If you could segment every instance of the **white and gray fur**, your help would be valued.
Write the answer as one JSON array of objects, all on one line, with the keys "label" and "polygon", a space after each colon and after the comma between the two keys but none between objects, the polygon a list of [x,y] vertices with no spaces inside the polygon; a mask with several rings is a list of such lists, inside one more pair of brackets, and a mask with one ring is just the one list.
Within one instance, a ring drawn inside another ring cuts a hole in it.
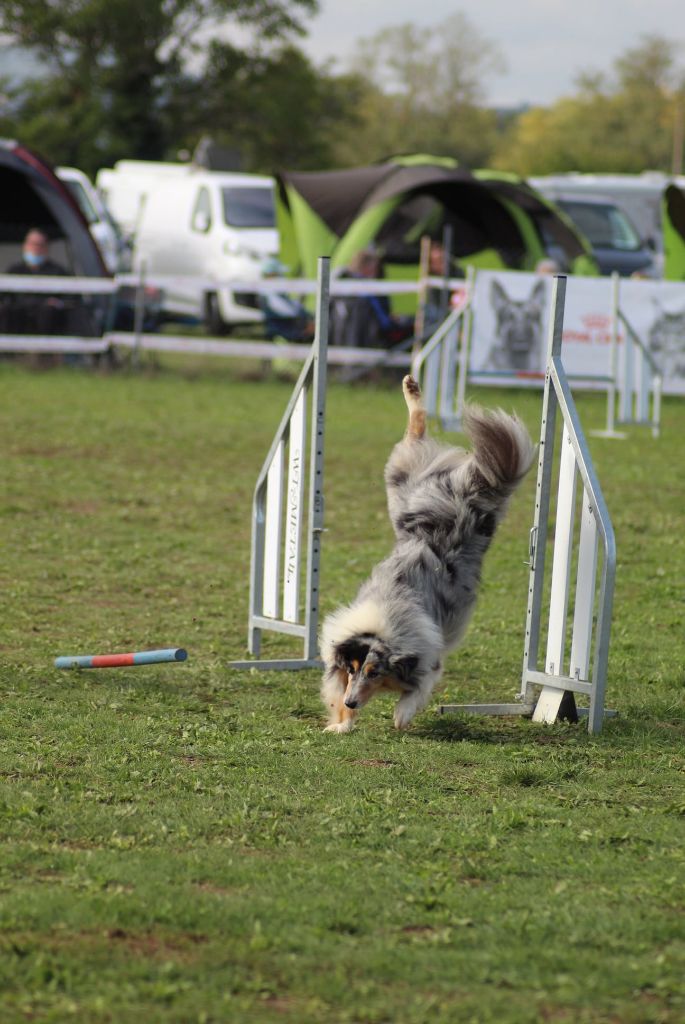
[{"label": "white and gray fur", "polygon": [[408,376],[402,384],[410,415],[406,437],[394,447],[385,469],[388,509],[397,540],[391,554],[375,568],[351,604],[335,611],[323,623],[321,649],[325,667],[321,696],[329,712],[328,731],[347,732],[353,727],[357,709],[379,690],[394,690],[401,694],[395,710],[395,727],[404,728],[427,702],[443,671],[443,657],[461,641],[475,606],[483,558],[506,511],[508,499],[531,465],[534,449],[522,421],[501,411],[486,412],[472,405],[463,420],[473,450],[441,446],[425,434],[425,416],[417,384]]}]

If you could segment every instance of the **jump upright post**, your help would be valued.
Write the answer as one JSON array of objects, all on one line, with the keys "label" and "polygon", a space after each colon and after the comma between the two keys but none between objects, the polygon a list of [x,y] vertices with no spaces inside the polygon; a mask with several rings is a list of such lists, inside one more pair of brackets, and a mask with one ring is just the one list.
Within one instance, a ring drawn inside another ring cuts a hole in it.
[{"label": "jump upright post", "polygon": [[444,430],[455,431],[460,429],[463,409],[463,387],[465,383],[465,372],[464,361],[468,353],[472,316],[472,302],[475,273],[470,266],[465,283],[466,297],[463,304],[449,312],[425,344],[412,358],[412,374],[421,385],[424,404],[428,415],[438,419]]},{"label": "jump upright post", "polygon": [[[636,332],[623,310],[620,300],[620,277],[615,272],[612,276],[610,359],[610,384],[607,390],[607,421],[605,429],[591,432],[596,436],[625,440],[626,434],[616,430],[616,409],[618,392],[618,423],[623,426],[632,425],[650,426],[653,437],[658,438],[660,433],[661,397],[663,374],[652,353]],[[625,331],[622,349],[622,365],[619,372],[618,359],[618,342],[621,325]],[[651,416],[650,411],[650,391],[651,395]]]},{"label": "jump upright post", "polygon": [[[485,714],[530,714],[535,721],[551,723],[559,717],[577,718],[576,693],[588,699],[588,731],[595,733],[602,729],[616,562],[615,540],[612,524],[592,462],[561,359],[561,353],[566,277],[554,278],[544,390],[533,528],[530,532],[529,582],[521,689],[516,704],[460,705],[442,706],[441,712],[469,712]],[[562,413],[563,423],[555,520],[554,547],[549,596],[549,616],[544,667],[538,664],[545,592],[545,557],[554,465],[557,409]],[[583,485],[570,653],[566,643],[574,543],[574,525],[577,476]],[[600,538],[603,549],[601,573],[597,587],[598,550]]]},{"label": "jump upright post", "polygon": [[[248,637],[248,650],[256,659],[228,663],[234,669],[296,669],[319,667],[318,651],[319,575],[324,506],[323,490],[324,446],[330,274],[329,258],[320,258],[318,264],[315,338],[258,477],[253,500]],[[298,637],[303,641],[303,657],[259,660],[262,636],[266,630]],[[307,461],[307,411],[309,390],[311,394],[311,425],[309,435],[309,457]],[[303,593],[301,573],[306,546],[306,567]],[[309,468],[307,507],[305,511],[307,464]]]}]

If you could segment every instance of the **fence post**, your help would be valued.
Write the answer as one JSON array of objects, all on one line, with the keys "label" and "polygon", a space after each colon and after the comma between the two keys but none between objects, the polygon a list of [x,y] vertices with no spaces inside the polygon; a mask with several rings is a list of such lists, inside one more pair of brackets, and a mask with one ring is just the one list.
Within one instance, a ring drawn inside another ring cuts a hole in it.
[{"label": "fence post", "polygon": [[146,273],[146,264],[145,260],[141,260],[140,265],[139,278],[135,292],[134,323],[133,327],[134,331],[132,358],[133,367],[137,370],[140,368],[142,343],[142,335],[144,327],[145,303]]}]

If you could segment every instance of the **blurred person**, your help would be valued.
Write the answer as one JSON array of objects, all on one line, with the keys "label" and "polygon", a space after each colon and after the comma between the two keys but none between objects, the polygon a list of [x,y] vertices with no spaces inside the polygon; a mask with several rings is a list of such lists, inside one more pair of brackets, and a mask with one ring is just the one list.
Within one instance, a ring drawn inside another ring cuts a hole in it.
[{"label": "blurred person", "polygon": [[[69,304],[62,296],[43,293],[18,292],[11,295],[5,309],[5,328],[8,333],[45,335],[65,333]],[[31,228],[25,236],[22,249],[22,258],[8,266],[5,273],[14,275],[39,276],[70,276],[69,271],[49,257],[49,240],[46,234],[38,228]]]},{"label": "blurred person", "polygon": [[[391,347],[411,336],[413,327],[412,318],[392,315],[388,295],[369,295],[339,297],[333,301],[331,311],[331,344],[353,347]],[[379,254],[372,247],[358,251],[340,276],[344,278],[378,280],[383,276],[382,262]]]},{"label": "blurred person", "polygon": [[561,269],[559,264],[555,259],[548,257],[544,257],[538,261],[534,269],[534,273],[545,275],[556,275],[560,273]]},{"label": "blurred person", "polygon": [[[424,341],[428,339],[440,325],[451,310],[451,296],[445,293],[444,288],[431,285],[426,288],[423,308],[421,336]],[[433,278],[464,278],[463,270],[446,251],[443,242],[435,239],[431,240],[428,259],[428,275]]]},{"label": "blurred person", "polygon": [[[259,303],[264,316],[264,326],[266,335],[269,340],[279,338],[293,342],[310,341],[314,334],[314,321],[310,312],[298,301],[285,293],[275,292],[262,292],[259,297]],[[273,257],[266,260],[262,266],[262,277],[267,278],[284,278],[288,270],[277,258]]]}]

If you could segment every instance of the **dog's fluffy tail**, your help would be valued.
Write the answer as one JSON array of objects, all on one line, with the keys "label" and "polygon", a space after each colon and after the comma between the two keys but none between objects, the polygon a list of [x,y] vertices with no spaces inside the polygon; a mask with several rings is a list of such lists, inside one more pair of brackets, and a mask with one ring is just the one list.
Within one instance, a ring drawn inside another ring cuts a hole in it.
[{"label": "dog's fluffy tail", "polygon": [[472,444],[474,468],[478,490],[490,491],[493,496],[508,497],[530,468],[534,454],[534,447],[526,428],[520,419],[501,410],[486,411],[475,405],[470,405],[464,414],[464,428]]}]

